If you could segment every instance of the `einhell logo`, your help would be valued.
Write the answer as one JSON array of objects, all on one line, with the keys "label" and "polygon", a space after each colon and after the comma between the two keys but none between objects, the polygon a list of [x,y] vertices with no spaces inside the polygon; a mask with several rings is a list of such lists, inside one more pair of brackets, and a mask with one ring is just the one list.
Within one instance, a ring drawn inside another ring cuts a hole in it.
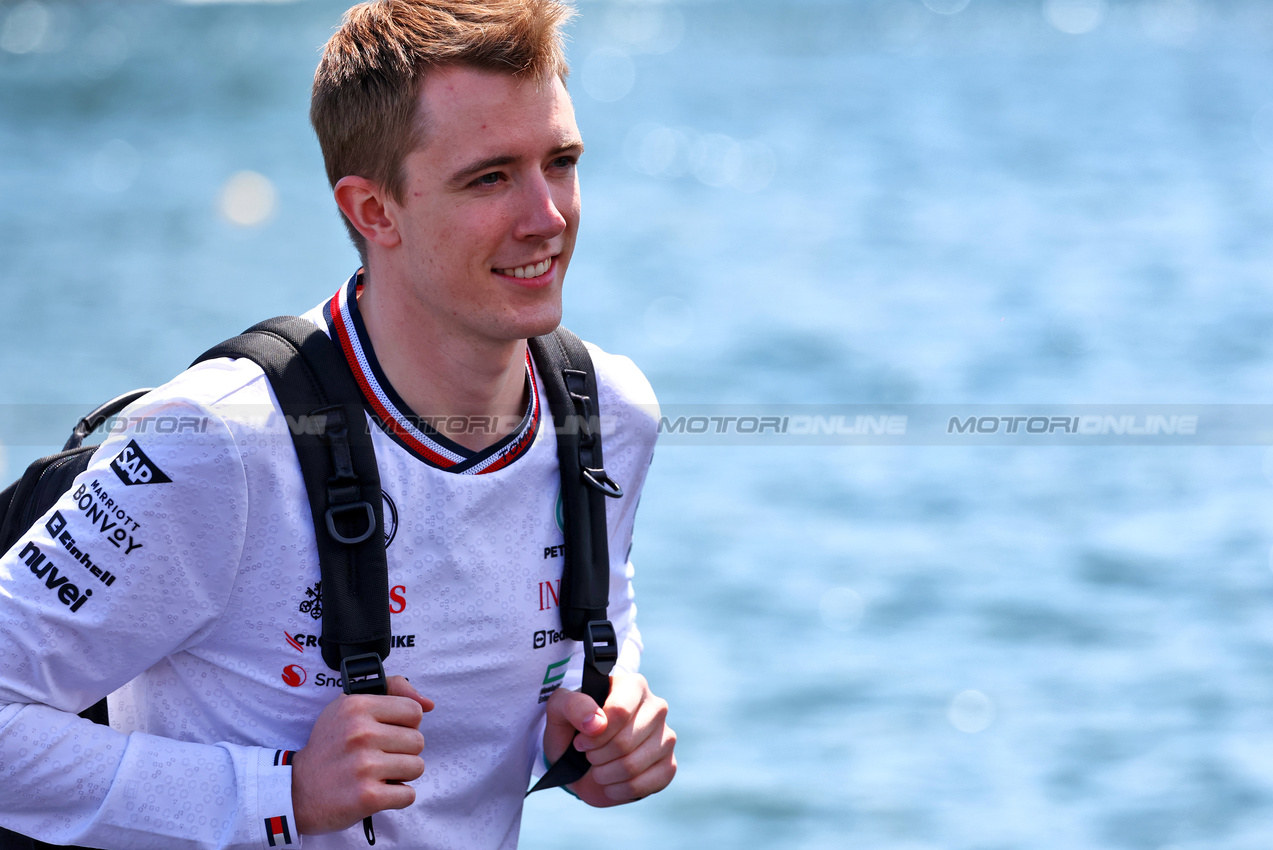
[{"label": "einhell logo", "polygon": [[148,458],[135,441],[131,441],[111,463],[111,468],[124,484],[128,486],[148,484],[171,483],[171,479],[165,474]]}]

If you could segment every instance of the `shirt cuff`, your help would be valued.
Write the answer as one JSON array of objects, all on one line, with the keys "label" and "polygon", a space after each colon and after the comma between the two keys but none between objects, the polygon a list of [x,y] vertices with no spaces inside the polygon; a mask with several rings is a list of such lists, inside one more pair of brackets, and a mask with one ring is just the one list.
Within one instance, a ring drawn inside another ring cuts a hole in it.
[{"label": "shirt cuff", "polygon": [[295,828],[295,817],[292,806],[292,758],[295,752],[288,750],[257,749],[256,754],[256,798],[259,821],[260,848],[281,847],[300,848],[301,839]]}]

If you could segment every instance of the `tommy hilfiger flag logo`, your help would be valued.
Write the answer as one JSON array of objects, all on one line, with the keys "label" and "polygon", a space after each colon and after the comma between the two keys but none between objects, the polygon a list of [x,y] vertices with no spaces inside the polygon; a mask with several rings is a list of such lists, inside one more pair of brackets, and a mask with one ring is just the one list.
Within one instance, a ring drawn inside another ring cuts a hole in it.
[{"label": "tommy hilfiger flag logo", "polygon": [[273,762],[274,766],[290,766],[295,754],[293,751],[281,750],[277,750]]},{"label": "tommy hilfiger flag logo", "polygon": [[[269,846],[288,845],[292,844],[292,841],[288,825],[286,816],[279,816],[265,819],[265,827]],[[275,840],[281,836],[281,843]]]}]

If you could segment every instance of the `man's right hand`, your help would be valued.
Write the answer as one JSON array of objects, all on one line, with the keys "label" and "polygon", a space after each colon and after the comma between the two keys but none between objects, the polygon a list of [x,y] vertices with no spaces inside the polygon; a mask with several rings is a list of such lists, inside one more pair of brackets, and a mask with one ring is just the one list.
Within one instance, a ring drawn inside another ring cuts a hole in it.
[{"label": "man's right hand", "polygon": [[297,831],[303,834],[319,834],[343,830],[380,810],[405,808],[415,801],[415,791],[410,786],[389,781],[408,782],[424,774],[424,737],[418,728],[424,712],[432,710],[435,703],[419,694],[404,677],[394,676],[387,679],[388,695],[340,695],[320,713],[305,747],[294,755],[292,762],[292,799]]}]

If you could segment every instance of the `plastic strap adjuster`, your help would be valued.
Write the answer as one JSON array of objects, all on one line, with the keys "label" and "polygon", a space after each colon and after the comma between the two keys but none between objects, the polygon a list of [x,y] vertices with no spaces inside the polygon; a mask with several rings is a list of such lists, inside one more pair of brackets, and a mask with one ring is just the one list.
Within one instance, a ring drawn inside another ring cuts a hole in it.
[{"label": "plastic strap adjuster", "polygon": [[367,653],[359,655],[351,656],[341,659],[341,672],[344,694],[364,694],[383,695],[387,693],[387,682],[381,657],[376,653]]},{"label": "plastic strap adjuster", "polygon": [[585,630],[584,644],[585,652],[585,664],[596,668],[599,672],[609,675],[617,662],[618,654],[617,635],[610,620],[594,620],[587,623]]},{"label": "plastic strap adjuster", "polygon": [[603,707],[609,695],[610,683],[610,675],[617,661],[618,655],[617,635],[610,620],[595,620],[587,622],[584,632],[584,660],[581,690],[593,699],[599,707]]}]

